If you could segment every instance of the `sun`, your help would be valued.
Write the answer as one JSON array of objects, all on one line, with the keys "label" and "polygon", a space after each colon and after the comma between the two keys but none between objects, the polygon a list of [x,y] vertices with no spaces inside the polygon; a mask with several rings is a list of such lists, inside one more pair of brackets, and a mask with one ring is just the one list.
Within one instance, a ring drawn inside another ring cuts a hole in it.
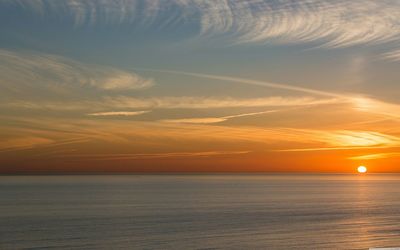
[{"label": "sun", "polygon": [[357,170],[359,174],[360,173],[366,173],[367,172],[367,168],[364,166],[359,166]]}]

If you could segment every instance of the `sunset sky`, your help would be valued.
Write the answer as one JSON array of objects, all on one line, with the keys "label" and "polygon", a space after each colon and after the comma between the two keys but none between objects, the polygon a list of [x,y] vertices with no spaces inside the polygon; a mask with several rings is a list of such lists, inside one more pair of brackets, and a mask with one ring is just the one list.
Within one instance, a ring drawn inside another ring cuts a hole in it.
[{"label": "sunset sky", "polygon": [[400,172],[400,0],[334,0],[38,0],[0,0],[0,173],[111,171],[115,172],[222,171],[271,171],[354,172],[359,165],[366,165],[370,172]]}]

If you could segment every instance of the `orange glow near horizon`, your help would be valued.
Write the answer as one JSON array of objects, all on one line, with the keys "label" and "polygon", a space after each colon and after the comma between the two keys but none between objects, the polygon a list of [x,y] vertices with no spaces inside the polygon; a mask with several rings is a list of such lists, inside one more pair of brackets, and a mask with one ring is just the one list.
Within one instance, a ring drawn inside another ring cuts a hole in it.
[{"label": "orange glow near horizon", "polygon": [[[95,117],[72,121],[59,118],[37,120],[33,119],[14,119],[16,123],[23,121],[26,128],[4,127],[2,133],[7,134],[9,139],[0,141],[1,173],[25,172],[352,172],[354,164],[365,162],[376,172],[396,172],[400,156],[397,152],[399,138],[394,134],[386,134],[385,130],[375,125],[363,126],[363,130],[325,128],[310,124],[307,129],[295,128],[250,126],[169,123],[161,121],[144,122],[118,119],[99,119]],[[303,124],[300,119],[297,124]]]},{"label": "orange glow near horizon", "polygon": [[362,131],[321,129],[264,128],[260,127],[196,124],[178,124],[165,122],[141,122],[110,119],[98,121],[94,118],[73,123],[63,119],[44,120],[40,121],[24,119],[25,124],[37,128],[22,130],[18,128],[7,127],[3,132],[13,136],[22,131],[33,135],[16,137],[0,142],[1,166],[0,173],[37,172],[352,172],[353,166],[361,160],[368,163],[376,172],[396,172],[399,155],[396,151],[398,141],[397,137],[380,132],[373,132],[371,127]]}]

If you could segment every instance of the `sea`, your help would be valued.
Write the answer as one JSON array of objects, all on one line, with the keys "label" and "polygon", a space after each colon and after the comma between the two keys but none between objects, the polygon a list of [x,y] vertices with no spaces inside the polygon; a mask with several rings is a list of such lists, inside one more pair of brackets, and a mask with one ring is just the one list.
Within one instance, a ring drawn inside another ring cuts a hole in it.
[{"label": "sea", "polygon": [[147,175],[98,175],[30,176],[0,176],[0,249],[277,249],[365,249],[381,247],[400,247],[400,175],[383,174],[160,174]]}]

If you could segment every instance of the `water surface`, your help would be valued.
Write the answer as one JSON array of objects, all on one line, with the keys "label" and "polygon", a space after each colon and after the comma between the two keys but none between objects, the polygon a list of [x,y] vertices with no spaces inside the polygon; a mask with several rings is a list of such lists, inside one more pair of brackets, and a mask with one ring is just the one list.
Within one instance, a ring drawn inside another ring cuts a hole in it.
[{"label": "water surface", "polygon": [[207,249],[367,249],[371,247],[387,247],[400,246],[400,175],[281,175],[120,175],[96,176],[0,176],[0,249]]}]

